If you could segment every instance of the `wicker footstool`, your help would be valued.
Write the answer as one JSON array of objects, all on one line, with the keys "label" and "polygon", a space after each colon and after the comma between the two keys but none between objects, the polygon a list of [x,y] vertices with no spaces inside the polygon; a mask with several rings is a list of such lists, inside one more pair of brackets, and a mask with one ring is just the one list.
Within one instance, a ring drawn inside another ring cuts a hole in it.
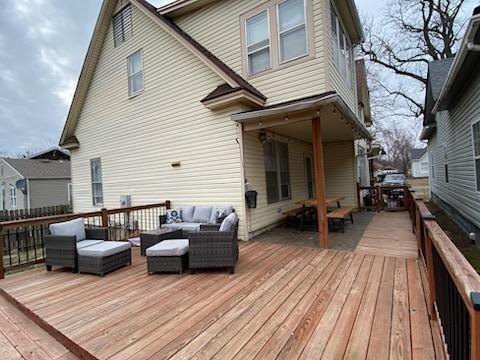
[{"label": "wicker footstool", "polygon": [[126,265],[131,265],[132,261],[131,254],[131,244],[128,242],[121,242],[105,241],[98,244],[83,248],[78,250],[78,269],[80,273],[89,273],[103,276],[108,273]]},{"label": "wicker footstool", "polygon": [[161,272],[178,273],[182,274],[188,267],[188,259],[189,239],[172,239],[170,240],[165,240],[147,249],[146,250],[148,270],[148,274],[161,273]]}]

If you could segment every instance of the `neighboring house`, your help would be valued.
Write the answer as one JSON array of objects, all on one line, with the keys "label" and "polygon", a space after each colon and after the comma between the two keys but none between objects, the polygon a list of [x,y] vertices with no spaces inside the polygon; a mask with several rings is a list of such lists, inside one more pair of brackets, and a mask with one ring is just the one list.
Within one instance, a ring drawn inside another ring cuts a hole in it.
[{"label": "neighboring house", "polygon": [[[232,204],[240,218],[239,238],[248,239],[276,224],[284,218],[283,211],[296,207],[296,200],[315,197],[321,201],[325,195],[342,195],[347,197],[341,204],[357,206],[356,186],[358,173],[356,139],[372,139],[359,108],[353,50],[363,37],[360,21],[353,0],[281,0],[261,2],[254,0],[181,0],[157,9],[142,0],[120,1],[104,0],[61,139],[59,145],[71,151],[74,211],[84,211],[102,207],[118,207],[121,195],[131,195],[133,205],[171,200],[174,206],[190,204]],[[246,183],[258,193],[257,208],[248,209],[245,200]],[[319,206],[323,234],[326,208]]]},{"label": "neighboring house", "polygon": [[480,238],[480,66],[480,7],[477,7],[473,16],[468,23],[461,46],[454,59],[441,60],[430,63],[425,107],[426,111],[424,122],[424,127],[421,138],[428,141],[428,153],[430,165],[430,185],[433,200],[446,210],[468,232],[477,232],[477,242]]},{"label": "neighboring house", "polygon": [[59,147],[53,147],[48,149],[47,149],[40,152],[32,155],[27,158],[31,159],[35,159],[56,160],[70,160],[70,152],[67,150],[63,149]]},{"label": "neighboring house", "polygon": [[33,209],[47,206],[62,205],[70,204],[70,188],[71,178],[69,161],[57,161],[26,159],[20,159],[0,158],[0,210],[12,210]]},{"label": "neighboring house", "polygon": [[411,161],[412,165],[411,174],[413,178],[424,178],[429,176],[429,164],[428,157],[427,148],[422,148],[420,149],[411,149]]}]

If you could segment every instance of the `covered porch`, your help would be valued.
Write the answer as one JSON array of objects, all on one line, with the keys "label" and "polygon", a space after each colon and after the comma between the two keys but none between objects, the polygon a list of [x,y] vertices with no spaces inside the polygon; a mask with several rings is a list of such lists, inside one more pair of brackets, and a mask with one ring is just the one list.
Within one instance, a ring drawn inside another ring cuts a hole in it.
[{"label": "covered porch", "polygon": [[329,248],[329,236],[327,215],[329,198],[341,198],[341,206],[354,210],[358,205],[356,189],[359,175],[357,157],[357,141],[371,141],[372,137],[364,125],[337,93],[331,92],[295,101],[271,106],[261,110],[246,112],[232,115],[232,119],[241,124],[244,176],[247,190],[255,190],[258,194],[256,207],[247,209],[246,224],[248,238],[254,238],[264,232],[270,230],[285,220],[286,212],[301,207],[302,202],[308,199],[315,212],[315,227],[318,245],[323,248]]}]

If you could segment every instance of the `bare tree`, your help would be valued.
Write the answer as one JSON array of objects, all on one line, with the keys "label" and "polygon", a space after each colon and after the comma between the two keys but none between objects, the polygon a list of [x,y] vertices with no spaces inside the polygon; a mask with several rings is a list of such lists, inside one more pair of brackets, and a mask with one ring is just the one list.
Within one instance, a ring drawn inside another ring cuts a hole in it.
[{"label": "bare tree", "polygon": [[402,80],[393,82],[383,79],[372,79],[380,99],[389,98],[393,103],[405,105],[406,111],[401,111],[401,116],[412,116],[419,117],[424,114],[423,94],[427,81],[427,66],[429,61],[452,57],[459,41],[462,24],[460,24],[460,12],[465,0],[389,0],[387,4],[388,11],[383,24],[376,23],[364,24],[366,36],[365,42],[361,46],[361,50],[371,62],[370,74],[386,70],[389,75],[393,74]]}]

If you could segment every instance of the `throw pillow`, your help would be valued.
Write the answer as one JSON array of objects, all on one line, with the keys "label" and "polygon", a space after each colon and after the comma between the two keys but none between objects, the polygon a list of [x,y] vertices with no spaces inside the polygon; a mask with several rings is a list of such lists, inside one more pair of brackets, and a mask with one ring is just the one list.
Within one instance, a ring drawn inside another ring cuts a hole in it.
[{"label": "throw pillow", "polygon": [[167,224],[180,223],[182,222],[181,212],[179,210],[175,209],[171,209],[167,210]]},{"label": "throw pillow", "polygon": [[220,210],[215,213],[215,223],[220,225],[227,216],[227,212],[224,210]]},{"label": "throw pillow", "polygon": [[209,223],[213,224],[217,224],[218,223],[217,212],[221,212],[219,213],[225,212],[225,216],[226,216],[233,212],[233,207],[231,206],[225,205],[221,205],[219,206],[215,206],[213,207]]}]

